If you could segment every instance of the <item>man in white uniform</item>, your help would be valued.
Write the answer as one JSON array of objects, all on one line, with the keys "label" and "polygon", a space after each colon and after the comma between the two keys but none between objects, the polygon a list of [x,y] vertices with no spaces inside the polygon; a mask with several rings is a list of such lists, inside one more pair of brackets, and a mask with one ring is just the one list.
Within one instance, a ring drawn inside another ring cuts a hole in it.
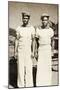
[{"label": "man in white uniform", "polygon": [[22,15],[22,20],[23,24],[17,28],[16,33],[17,35],[15,47],[15,58],[18,54],[18,63],[17,61],[18,67],[18,74],[17,83],[18,87],[32,87],[33,85],[32,70],[32,62],[31,53],[32,55],[31,49],[31,45],[32,39],[34,35],[35,31],[34,33],[35,30],[34,27],[29,25],[28,22],[29,24],[30,15],[27,13],[23,12]]},{"label": "man in white uniform", "polygon": [[54,34],[53,29],[49,27],[49,15],[45,14],[44,14],[41,16],[42,26],[39,26],[36,30],[37,34],[36,32],[37,35],[35,35],[39,37],[39,43],[38,56],[39,56],[38,59],[37,68],[37,72],[36,85],[39,86],[43,86],[52,85],[52,72],[51,67],[52,63],[51,52],[51,40]]}]

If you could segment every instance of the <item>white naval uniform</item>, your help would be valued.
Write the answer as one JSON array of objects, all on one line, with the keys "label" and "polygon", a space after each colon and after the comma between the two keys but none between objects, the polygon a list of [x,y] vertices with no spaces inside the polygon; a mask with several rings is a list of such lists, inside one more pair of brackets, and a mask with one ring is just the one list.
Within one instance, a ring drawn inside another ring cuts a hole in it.
[{"label": "white naval uniform", "polygon": [[51,54],[51,38],[54,34],[53,30],[51,28],[47,29],[41,29],[37,28],[36,33],[37,31],[37,35],[39,35],[39,49],[38,53],[39,57],[38,58],[37,69],[37,73],[36,82],[37,86],[43,86],[52,85],[52,74],[51,67],[52,63]]},{"label": "white naval uniform", "polygon": [[35,30],[33,26],[28,26],[26,27],[18,27],[16,31],[17,31],[17,35],[21,35],[20,36],[18,47],[18,80],[17,81],[18,87],[24,87],[24,67],[26,68],[26,74],[25,78],[26,80],[26,84],[25,82],[26,86],[25,87],[32,87],[33,86],[33,82],[32,71],[32,66],[31,53],[31,37],[34,33]]}]

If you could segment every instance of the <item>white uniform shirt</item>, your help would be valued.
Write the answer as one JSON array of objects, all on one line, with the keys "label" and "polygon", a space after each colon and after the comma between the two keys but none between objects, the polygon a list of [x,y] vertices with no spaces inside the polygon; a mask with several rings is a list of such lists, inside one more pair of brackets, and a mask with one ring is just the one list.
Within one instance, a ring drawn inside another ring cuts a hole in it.
[{"label": "white uniform shirt", "polygon": [[35,30],[33,26],[29,26],[27,27],[18,27],[17,30],[17,36],[20,36],[18,46],[18,52],[20,56],[20,59],[24,60],[25,59],[24,63],[25,61],[25,66],[28,62],[29,64],[29,60],[31,62],[32,61],[31,58],[31,47],[32,35],[36,34],[35,33]]},{"label": "white uniform shirt", "polygon": [[37,34],[39,37],[39,44],[42,45],[47,44],[51,44],[51,38],[54,34],[53,29],[52,28],[46,29],[41,29],[37,28],[37,31],[36,29]]},{"label": "white uniform shirt", "polygon": [[28,49],[26,48],[31,46],[31,40],[32,38],[31,37],[34,33],[35,30],[34,29],[31,25],[31,27],[27,26],[29,27],[18,27],[16,31],[17,32],[17,36],[20,36],[19,41],[19,48],[21,49],[25,48],[23,49]]}]

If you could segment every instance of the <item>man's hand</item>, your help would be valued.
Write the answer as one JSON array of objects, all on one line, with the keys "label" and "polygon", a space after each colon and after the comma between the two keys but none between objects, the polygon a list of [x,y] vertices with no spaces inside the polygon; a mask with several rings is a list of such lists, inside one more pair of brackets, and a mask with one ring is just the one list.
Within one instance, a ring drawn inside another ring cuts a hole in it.
[{"label": "man's hand", "polygon": [[37,61],[35,57],[32,59],[32,63],[34,67],[35,66],[37,65]]},{"label": "man's hand", "polygon": [[34,57],[34,53],[31,53],[31,57],[33,60]]},{"label": "man's hand", "polygon": [[18,53],[16,51],[14,56],[16,60],[18,57]]},{"label": "man's hand", "polygon": [[31,55],[33,66],[37,65],[37,61],[34,55],[34,53],[31,54]]}]

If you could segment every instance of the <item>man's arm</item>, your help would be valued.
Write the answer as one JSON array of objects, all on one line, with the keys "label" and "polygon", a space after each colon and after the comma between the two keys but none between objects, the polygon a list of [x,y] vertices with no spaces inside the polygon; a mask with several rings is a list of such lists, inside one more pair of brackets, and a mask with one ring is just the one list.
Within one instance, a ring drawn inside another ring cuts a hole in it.
[{"label": "man's arm", "polygon": [[34,54],[35,44],[35,39],[33,35],[32,36],[31,48],[31,53],[32,51],[31,57],[34,58]]},{"label": "man's arm", "polygon": [[52,55],[54,55],[54,48],[55,42],[54,41],[54,37],[52,37],[51,40],[51,45],[52,49],[51,47],[52,51]]},{"label": "man's arm", "polygon": [[20,35],[18,35],[20,34],[16,35],[15,42],[15,58],[17,58],[18,54],[18,46]]}]

